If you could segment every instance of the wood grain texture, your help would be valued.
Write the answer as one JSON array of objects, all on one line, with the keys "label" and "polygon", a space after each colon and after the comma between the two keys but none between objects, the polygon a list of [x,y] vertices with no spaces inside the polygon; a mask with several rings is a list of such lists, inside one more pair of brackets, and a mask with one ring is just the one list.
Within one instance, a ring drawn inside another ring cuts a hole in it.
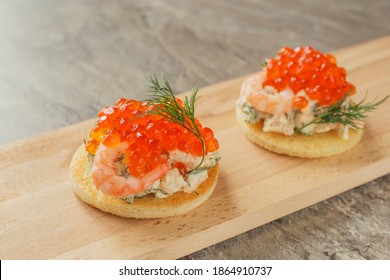
[{"label": "wood grain texture", "polygon": [[[261,60],[274,54],[281,46],[311,45],[323,51],[330,51],[390,34],[388,21],[390,2],[386,0],[366,0],[258,1],[247,0],[241,1],[142,1],[14,0],[1,0],[0,8],[0,145],[31,136],[92,118],[101,107],[111,103],[119,97],[142,98],[145,91],[144,76],[146,72],[166,75],[177,92],[186,91],[198,82],[201,87],[257,71]],[[390,231],[389,227],[390,177],[387,175],[351,191],[200,251],[184,258],[227,259],[296,259],[313,258],[360,259],[390,259]],[[354,72],[354,80],[361,80],[365,88],[388,92],[389,84],[370,85],[363,70],[365,58],[358,58],[352,53],[343,53],[341,62],[360,70]],[[22,174],[10,172],[7,176],[17,176],[20,184],[26,179],[34,180],[32,174],[38,170],[31,167]],[[8,150],[2,150],[0,157],[2,162],[10,158]],[[54,178],[45,178],[41,185],[56,183]],[[387,79],[378,67],[373,72],[383,79]],[[372,45],[369,57],[378,56]],[[48,163],[56,166],[60,164],[53,158]],[[381,57],[376,60],[376,64],[386,64]],[[47,148],[41,146],[39,151],[44,155]],[[7,194],[18,193],[18,190],[7,190]],[[23,184],[33,192],[35,187]],[[20,144],[18,150],[27,149]],[[223,109],[206,107],[218,111]]]},{"label": "wood grain texture", "polygon": [[[241,133],[235,121],[235,104],[243,78],[238,78],[202,89],[199,93],[202,97],[197,104],[199,118],[204,124],[213,128],[220,143],[220,177],[216,190],[207,202],[187,214],[172,218],[144,220],[125,219],[104,213],[81,202],[71,191],[68,175],[71,156],[87,134],[94,120],[81,123],[1,147],[0,154],[8,154],[0,163],[0,205],[1,219],[0,240],[2,244],[0,258],[22,259],[26,258],[93,259],[168,259],[179,258],[279,218],[384,175],[390,171],[390,147],[387,142],[390,137],[390,103],[386,103],[369,116],[362,141],[355,148],[341,155],[317,160],[301,159],[278,155],[264,150],[249,142]],[[390,67],[390,36],[379,40],[339,51],[335,53],[341,60],[350,58],[351,53],[364,58],[361,63],[351,67],[345,62],[351,80],[360,90],[355,98],[359,100],[364,97],[368,85],[371,97],[383,98],[389,85]],[[354,79],[359,75],[364,75],[365,81]],[[373,48],[376,56],[369,56]],[[24,173],[23,177],[14,175]]]}]

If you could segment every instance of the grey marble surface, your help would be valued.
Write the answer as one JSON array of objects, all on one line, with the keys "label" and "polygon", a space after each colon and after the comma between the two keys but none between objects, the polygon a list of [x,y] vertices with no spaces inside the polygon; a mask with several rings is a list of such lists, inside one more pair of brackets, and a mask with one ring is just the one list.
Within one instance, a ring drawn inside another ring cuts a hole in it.
[{"label": "grey marble surface", "polygon": [[[0,0],[0,145],[94,117],[100,108],[115,101],[118,97],[143,98],[146,90],[144,79],[146,73],[164,74],[170,81],[174,90],[179,93],[188,90],[195,84],[204,86],[257,71],[261,60],[274,54],[282,46],[310,45],[323,51],[330,51],[390,34],[390,0],[308,1],[252,1],[157,1],[29,0]],[[390,259],[390,174],[343,194],[185,257],[183,259]]]}]

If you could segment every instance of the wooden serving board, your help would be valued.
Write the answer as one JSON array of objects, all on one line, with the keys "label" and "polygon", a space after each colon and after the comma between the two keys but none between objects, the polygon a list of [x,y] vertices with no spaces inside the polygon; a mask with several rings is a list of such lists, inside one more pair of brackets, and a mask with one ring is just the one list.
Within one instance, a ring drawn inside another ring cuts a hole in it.
[{"label": "wooden serving board", "polygon": [[[68,169],[72,154],[87,135],[94,119],[0,147],[0,259],[175,259],[252,229],[355,187],[390,172],[390,100],[369,116],[363,138],[356,148],[341,155],[329,158],[310,160],[278,155],[264,150],[252,144],[243,137],[236,123],[234,110],[240,87],[245,76],[201,89],[197,108],[197,116],[203,124],[213,128],[220,142],[220,176],[216,190],[207,202],[185,215],[179,217],[148,220],[125,219],[101,212],[79,200],[73,193],[70,187]],[[345,66],[349,73],[349,80],[355,84],[359,91],[355,100],[360,100],[368,91],[368,101],[390,94],[390,36],[380,39],[334,52],[340,65]]]}]

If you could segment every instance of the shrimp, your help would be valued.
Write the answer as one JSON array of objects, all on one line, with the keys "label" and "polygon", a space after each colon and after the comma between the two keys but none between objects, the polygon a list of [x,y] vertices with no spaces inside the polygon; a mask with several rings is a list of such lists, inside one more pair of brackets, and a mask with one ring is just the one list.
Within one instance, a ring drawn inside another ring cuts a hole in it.
[{"label": "shrimp", "polygon": [[129,145],[127,142],[122,142],[113,148],[107,147],[102,144],[99,147],[94,158],[92,169],[92,178],[94,185],[104,193],[108,195],[119,196],[125,196],[132,195],[147,190],[150,186],[167,173],[170,168],[170,164],[167,162],[159,165],[140,178],[130,175],[126,176],[120,175],[125,167],[120,168],[118,160],[126,151]]},{"label": "shrimp", "polygon": [[241,95],[244,96],[248,96],[258,94],[264,91],[263,87],[262,85],[265,79],[265,73],[263,72],[259,72],[254,75],[248,78],[244,81],[242,86],[241,89]]},{"label": "shrimp", "polygon": [[286,90],[279,93],[271,94],[267,93],[264,91],[260,93],[254,94],[247,97],[248,102],[256,109],[262,112],[274,115],[279,114],[291,112],[293,107],[293,103],[292,92]]},{"label": "shrimp", "polygon": [[293,95],[292,91],[288,89],[281,92],[276,92],[273,88],[269,87],[262,88],[264,87],[262,85],[265,78],[264,72],[260,72],[244,81],[243,85],[241,89],[241,95],[245,96],[248,102],[258,111],[274,115],[279,114],[291,112],[293,108]]}]

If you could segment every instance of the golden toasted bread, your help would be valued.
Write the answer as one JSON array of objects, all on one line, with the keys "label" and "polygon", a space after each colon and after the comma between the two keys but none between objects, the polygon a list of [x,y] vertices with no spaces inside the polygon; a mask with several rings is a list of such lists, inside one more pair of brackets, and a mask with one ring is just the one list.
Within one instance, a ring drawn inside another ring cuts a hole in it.
[{"label": "golden toasted bread", "polygon": [[209,198],[213,191],[217,182],[219,169],[219,164],[208,170],[208,178],[201,184],[196,189],[197,194],[193,193],[178,192],[166,198],[155,198],[153,194],[140,198],[135,198],[133,203],[128,203],[119,197],[109,196],[97,190],[92,181],[91,174],[91,166],[88,160],[87,153],[83,144],[77,150],[73,156],[70,167],[70,175],[72,182],[73,191],[85,202],[103,211],[124,217],[143,219],[144,218],[160,218],[181,215],[193,209],[201,204]]},{"label": "golden toasted bread", "polygon": [[271,132],[263,132],[263,122],[253,123],[249,123],[245,122],[240,108],[238,105],[236,108],[237,121],[243,133],[249,140],[266,149],[276,153],[297,157],[306,158],[316,158],[332,156],[342,153],[354,147],[358,143],[361,138],[363,133],[363,128],[357,131],[349,130],[349,139],[344,139],[338,135],[337,131],[333,130],[322,133],[316,133],[310,136],[301,134],[297,134],[290,136],[279,133]]}]

